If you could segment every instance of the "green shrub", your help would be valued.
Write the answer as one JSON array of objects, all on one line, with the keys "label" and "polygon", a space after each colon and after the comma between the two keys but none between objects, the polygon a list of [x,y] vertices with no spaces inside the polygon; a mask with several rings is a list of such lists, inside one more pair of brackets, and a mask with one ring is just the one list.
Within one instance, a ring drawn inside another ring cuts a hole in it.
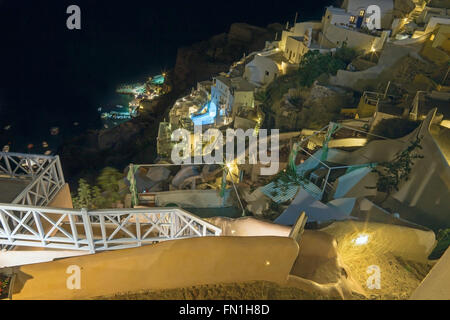
[{"label": "green shrub", "polygon": [[79,179],[79,186],[77,190],[77,194],[72,196],[74,208],[86,208],[90,209],[107,208],[113,208],[117,202],[123,200],[123,196],[120,193],[123,175],[116,169],[110,167],[106,167],[101,172],[97,180],[97,186],[92,186],[83,179]]},{"label": "green shrub", "polygon": [[345,46],[344,46],[336,50],[334,56],[335,58],[342,61],[343,62],[348,65],[350,63],[359,55],[358,51],[356,49]]},{"label": "green shrub", "polygon": [[450,245],[450,229],[444,229],[446,230],[441,230],[438,232],[437,239],[438,242],[436,246],[432,252],[429,257],[429,259],[433,260],[438,259],[441,257]]}]

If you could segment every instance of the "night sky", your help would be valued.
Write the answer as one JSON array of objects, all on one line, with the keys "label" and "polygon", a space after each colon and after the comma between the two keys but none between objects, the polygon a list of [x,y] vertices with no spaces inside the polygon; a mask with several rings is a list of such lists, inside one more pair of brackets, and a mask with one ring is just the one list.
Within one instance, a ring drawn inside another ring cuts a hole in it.
[{"label": "night sky", "polygon": [[[50,126],[60,126],[62,137],[74,135],[88,128],[98,128],[100,124],[97,108],[102,105],[114,103],[118,96],[113,92],[118,84],[131,81],[137,82],[174,66],[178,47],[185,46],[227,31],[233,22],[242,22],[265,27],[268,23],[294,21],[295,11],[299,11],[299,20],[320,19],[324,6],[331,4],[331,0],[297,1],[143,1],[129,0],[125,1],[33,0],[0,0],[0,32],[1,36],[0,57],[1,74],[0,79],[0,148],[9,141],[13,142],[11,151],[24,151],[27,143],[37,144],[44,140],[51,141],[48,136]],[[66,7],[76,3],[81,9],[81,30],[67,30],[66,25]],[[2,129],[9,123],[13,128],[8,131]],[[72,126],[75,121],[81,124],[77,127]]]}]

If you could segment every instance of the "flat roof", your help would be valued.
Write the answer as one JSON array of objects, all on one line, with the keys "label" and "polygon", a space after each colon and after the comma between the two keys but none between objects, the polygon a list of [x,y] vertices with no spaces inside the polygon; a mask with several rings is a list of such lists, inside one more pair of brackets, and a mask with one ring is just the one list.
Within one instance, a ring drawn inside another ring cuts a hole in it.
[{"label": "flat roof", "polygon": [[217,76],[214,78],[222,82],[228,86],[231,86],[231,82],[230,78],[222,76]]},{"label": "flat roof", "polygon": [[248,81],[244,79],[241,77],[232,78],[220,76],[217,76],[216,79],[222,82],[228,86],[233,88],[237,91],[252,91],[257,87]]},{"label": "flat roof", "polygon": [[291,38],[297,41],[299,41],[303,42],[305,38],[304,36],[289,36],[289,38]]}]

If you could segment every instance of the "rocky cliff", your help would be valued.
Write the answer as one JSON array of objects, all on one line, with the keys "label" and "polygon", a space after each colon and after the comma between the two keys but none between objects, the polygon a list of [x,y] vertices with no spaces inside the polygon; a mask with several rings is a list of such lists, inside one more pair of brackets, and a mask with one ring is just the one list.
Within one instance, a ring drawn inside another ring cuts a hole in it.
[{"label": "rocky cliff", "polygon": [[181,91],[196,85],[197,82],[209,79],[214,74],[227,71],[233,62],[240,59],[244,53],[248,54],[253,51],[260,50],[265,47],[265,41],[274,40],[275,34],[281,32],[282,28],[281,24],[272,24],[265,28],[256,27],[243,23],[236,23],[231,25],[229,32],[214,36],[208,40],[197,43],[189,47],[180,48],[177,55],[176,64],[174,70],[174,79],[175,87]]}]

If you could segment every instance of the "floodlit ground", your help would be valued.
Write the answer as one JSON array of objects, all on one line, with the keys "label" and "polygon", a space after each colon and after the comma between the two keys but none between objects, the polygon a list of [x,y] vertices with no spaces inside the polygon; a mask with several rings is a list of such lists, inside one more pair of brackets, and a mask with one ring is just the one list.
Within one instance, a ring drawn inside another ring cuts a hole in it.
[{"label": "floodlit ground", "polygon": [[347,256],[343,258],[353,277],[361,286],[366,286],[367,278],[371,275],[367,273],[367,267],[371,265],[378,265],[381,271],[381,285],[380,289],[367,290],[368,299],[395,300],[404,299],[408,299],[424,278],[431,268],[431,264],[408,261],[389,253],[376,255],[368,251],[364,251],[352,256]]},{"label": "floodlit ground", "polygon": [[145,291],[133,293],[126,293],[120,294],[110,297],[101,297],[98,299],[127,300],[164,300],[168,299],[183,300],[249,300],[253,299],[266,300],[272,300],[276,299],[285,300],[306,300],[327,299],[327,297],[316,295],[298,288],[282,286],[272,282],[262,281],[254,281],[252,282],[240,283],[220,284],[197,286],[186,288],[162,290],[158,291]]},{"label": "floodlit ground", "polygon": [[[250,300],[254,299],[265,300],[318,300],[341,299],[335,296],[322,295],[316,292],[311,292],[290,286],[285,286],[265,281],[253,281],[255,282],[220,284],[206,285],[183,288],[125,293],[107,297],[99,297],[95,299],[116,300]],[[393,255],[388,254],[380,256],[365,254],[362,259],[353,260],[347,259],[348,267],[355,279],[364,287],[367,280],[366,267],[371,264],[379,265],[382,271],[381,290],[367,290],[367,297],[354,293],[350,299],[358,300],[373,299],[385,299],[389,300],[408,299],[431,268],[430,264],[407,261]]]},{"label": "floodlit ground", "polygon": [[[372,224],[362,228],[363,224],[347,223],[338,223],[325,229],[331,234],[337,238],[338,251],[343,263],[355,281],[365,289],[368,299],[408,299],[428,273],[434,263],[425,259],[429,250],[426,242],[431,242],[428,235],[414,229],[380,224]],[[368,279],[373,273],[368,266],[377,266],[380,271],[380,289],[369,289],[367,285]],[[402,252],[403,243],[411,243],[411,247]]]},{"label": "floodlit ground", "polygon": [[[375,223],[366,224],[359,222],[338,222],[324,228],[321,232],[306,230],[303,237],[303,242],[300,246],[300,254],[291,272],[290,280],[285,284],[263,281],[212,284],[165,290],[148,290],[136,292],[120,293],[113,296],[101,297],[99,299],[180,299],[193,300],[216,299],[285,299],[304,300],[339,299],[408,299],[430,270],[433,264],[426,259],[434,243],[434,233],[411,228]],[[375,265],[380,269],[380,289],[368,289],[367,282],[372,273],[368,272],[368,267]],[[340,290],[354,291],[343,295],[339,294]],[[252,222],[247,219],[239,222],[247,225]],[[239,230],[236,221],[232,230]]]}]

